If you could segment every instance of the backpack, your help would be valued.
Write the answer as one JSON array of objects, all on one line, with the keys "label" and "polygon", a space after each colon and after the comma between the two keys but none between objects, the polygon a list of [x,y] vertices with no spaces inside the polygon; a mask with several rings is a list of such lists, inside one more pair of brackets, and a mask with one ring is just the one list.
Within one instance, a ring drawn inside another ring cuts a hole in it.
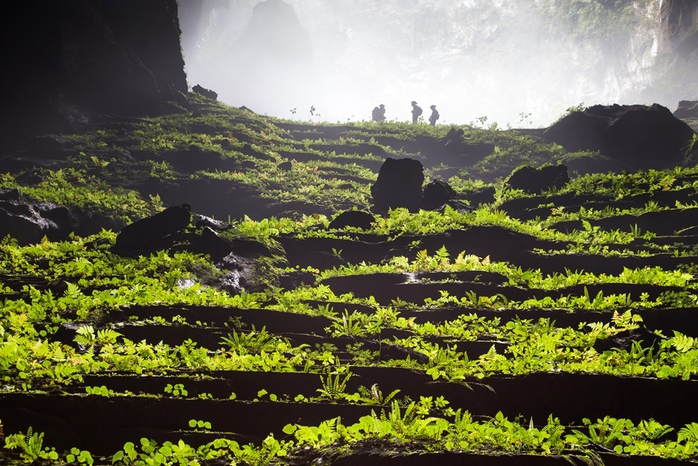
[{"label": "backpack", "polygon": [[416,111],[414,112],[416,116],[421,116],[423,112],[421,107],[417,106],[415,106],[414,110]]}]

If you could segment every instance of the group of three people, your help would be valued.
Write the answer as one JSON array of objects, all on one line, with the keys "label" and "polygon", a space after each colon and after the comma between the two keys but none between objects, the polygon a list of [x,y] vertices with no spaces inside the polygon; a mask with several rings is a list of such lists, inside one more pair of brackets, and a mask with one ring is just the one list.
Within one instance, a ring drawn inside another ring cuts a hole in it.
[{"label": "group of three people", "polygon": [[[385,113],[385,104],[381,104],[374,108],[372,114],[372,120],[377,122],[381,122],[386,120]],[[423,112],[421,107],[419,107],[416,101],[411,101],[412,109],[412,122],[416,123]],[[435,104],[430,106],[432,112],[429,118],[429,122],[433,127],[440,116],[437,110]]]}]

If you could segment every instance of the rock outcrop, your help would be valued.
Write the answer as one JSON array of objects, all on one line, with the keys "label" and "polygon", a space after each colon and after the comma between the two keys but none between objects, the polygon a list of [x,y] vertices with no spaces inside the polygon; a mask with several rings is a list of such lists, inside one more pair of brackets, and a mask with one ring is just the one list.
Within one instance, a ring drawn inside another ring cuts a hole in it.
[{"label": "rock outcrop", "polygon": [[698,119],[698,101],[690,100],[683,100],[679,102],[678,109],[673,112],[674,116],[681,119]]},{"label": "rock outcrop", "polygon": [[360,228],[365,230],[370,229],[375,222],[375,218],[374,215],[368,212],[359,210],[350,210],[339,213],[331,222],[328,227],[330,229],[340,229],[348,227]]},{"label": "rock outcrop", "polygon": [[413,212],[419,211],[422,198],[422,185],[424,181],[423,165],[420,161],[408,158],[402,159],[387,158],[380,169],[376,183],[371,186],[371,192],[374,203],[374,211],[383,212],[393,208],[403,207]]},{"label": "rock outcrop", "polygon": [[548,128],[543,135],[546,140],[562,145],[569,152],[582,151],[598,151],[603,155],[625,164],[627,169],[652,168],[662,168],[675,165],[681,161],[695,133],[686,123],[678,119],[665,107],[655,104],[650,106],[638,105],[616,105],[606,106],[598,105],[569,114]]},{"label": "rock outcrop", "polygon": [[115,250],[140,250],[164,248],[168,237],[188,227],[191,221],[191,208],[187,203],[182,205],[172,206],[153,216],[141,219],[123,228],[116,239]]},{"label": "rock outcrop", "polygon": [[19,2],[13,5],[11,19],[3,24],[1,40],[5,47],[3,62],[6,82],[2,116],[0,124],[6,137],[0,143],[12,149],[24,139],[35,134],[78,130],[90,124],[94,113],[137,115],[157,114],[167,108],[167,102],[178,99],[178,94],[188,91],[180,42],[176,0],[145,1],[139,0],[56,0],[38,5],[33,2]]},{"label": "rock outcrop", "polygon": [[565,186],[569,181],[568,171],[566,165],[548,165],[537,168],[533,168],[529,166],[524,166],[514,170],[505,182],[505,186],[514,189],[520,189],[529,194],[538,194],[553,189],[559,189]]},{"label": "rock outcrop", "polygon": [[659,43],[661,51],[677,52],[680,56],[687,57],[698,50],[698,3],[694,0],[663,0],[660,13],[660,26]]},{"label": "rock outcrop", "polygon": [[454,189],[449,184],[439,180],[433,180],[424,186],[423,191],[422,208],[426,210],[434,210],[438,209],[452,200],[456,199],[457,195]]}]

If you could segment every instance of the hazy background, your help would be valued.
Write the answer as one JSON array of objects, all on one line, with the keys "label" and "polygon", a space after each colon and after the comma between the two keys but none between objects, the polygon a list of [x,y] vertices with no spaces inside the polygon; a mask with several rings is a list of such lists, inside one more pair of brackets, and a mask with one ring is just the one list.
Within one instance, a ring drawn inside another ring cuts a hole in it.
[{"label": "hazy background", "polygon": [[[380,0],[218,0],[206,7],[195,29],[182,20],[182,40],[189,85],[199,84],[217,91],[222,102],[279,117],[330,122],[369,120],[373,106],[385,103],[387,120],[410,120],[410,101],[417,100],[427,119],[431,103],[442,113],[440,123],[477,124],[523,127],[549,125],[571,106],[604,103],[660,103],[674,110],[680,98],[689,98],[661,83],[659,40],[659,0]],[[187,11],[180,7],[180,16]]]}]

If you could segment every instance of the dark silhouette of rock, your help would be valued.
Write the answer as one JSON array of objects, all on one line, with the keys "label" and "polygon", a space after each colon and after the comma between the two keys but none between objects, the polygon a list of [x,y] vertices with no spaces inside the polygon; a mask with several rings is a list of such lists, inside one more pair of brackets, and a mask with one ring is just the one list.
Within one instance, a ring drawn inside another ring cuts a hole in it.
[{"label": "dark silhouette of rock", "polygon": [[529,166],[524,166],[514,170],[504,184],[512,189],[520,189],[529,194],[537,194],[554,188],[558,189],[563,187],[569,182],[569,178],[566,165],[548,165],[536,169]]},{"label": "dark silhouette of rock", "polygon": [[677,118],[665,107],[655,104],[650,106],[639,105],[623,106],[619,105],[605,106],[598,105],[569,114],[548,128],[543,135],[546,140],[562,145],[569,152],[582,151],[596,151],[615,160],[627,163],[630,168],[660,168],[673,165],[682,160],[685,151],[695,133],[687,124]]},{"label": "dark silhouette of rock", "polygon": [[205,88],[200,85],[196,84],[192,89],[192,91],[212,100],[217,100],[218,96],[218,95],[215,91],[208,89]]},{"label": "dark silhouette of rock", "polygon": [[0,33],[4,46],[3,65],[5,81],[16,84],[11,87],[5,85],[2,97],[3,109],[0,125],[5,136],[0,143],[14,149],[26,138],[38,134],[77,131],[88,126],[96,113],[105,113],[135,115],[158,114],[169,108],[166,102],[177,100],[180,93],[188,92],[180,43],[176,0],[145,1],[137,0],[55,0],[38,6],[31,2],[19,2],[13,6],[11,21],[6,21]]},{"label": "dark silhouette of rock", "polygon": [[393,208],[404,207],[413,212],[419,211],[422,197],[422,185],[424,181],[423,166],[420,161],[408,158],[402,159],[387,158],[380,169],[376,183],[371,186],[371,192],[374,203],[374,211],[383,212]]},{"label": "dark silhouette of rock", "polygon": [[16,202],[4,201],[0,201],[0,239],[8,235],[14,238],[19,245],[26,245],[40,242],[43,237],[47,237],[50,239],[55,239],[59,229],[55,222],[42,217],[36,205],[21,204]]},{"label": "dark silhouette of rock", "polygon": [[661,342],[666,339],[644,327],[623,331],[607,339],[599,340],[594,344],[594,348],[597,352],[601,353],[615,348],[623,350],[630,351],[634,342],[638,342],[643,349],[654,348],[655,350],[659,349]]},{"label": "dark silhouette of rock", "polygon": [[329,225],[329,229],[339,229],[347,227],[352,227],[364,229],[371,229],[373,224],[375,223],[375,217],[371,213],[359,210],[349,210],[341,213],[335,217]]},{"label": "dark silhouette of rock", "polygon": [[172,206],[157,214],[137,221],[123,228],[116,238],[114,250],[135,250],[156,249],[162,246],[164,241],[167,236],[172,235],[188,227],[191,221],[191,207],[187,204],[180,204],[182,205]]},{"label": "dark silhouette of rock", "polygon": [[52,221],[57,227],[59,231],[57,232],[59,236],[66,238],[70,232],[76,231],[80,224],[79,220],[72,210],[65,206],[62,206],[51,203],[41,203],[36,204],[36,208],[42,218]]},{"label": "dark silhouette of rock", "polygon": [[208,227],[215,231],[226,231],[232,229],[233,225],[230,223],[214,219],[210,217],[204,215],[198,214],[193,214],[193,221],[196,228],[203,228]]},{"label": "dark silhouette of rock", "polygon": [[425,185],[423,191],[422,208],[426,210],[434,210],[438,209],[452,200],[457,199],[457,194],[449,184],[439,180],[433,180]]},{"label": "dark silhouette of rock", "polygon": [[440,145],[444,148],[448,154],[461,157],[466,158],[468,162],[472,163],[494,153],[494,144],[486,143],[477,143],[464,140],[464,133],[462,129],[458,128],[452,128],[447,135],[439,140]]},{"label": "dark silhouette of rock", "polygon": [[20,192],[19,188],[7,188],[5,189],[0,189],[0,200],[18,201],[20,198]]},{"label": "dark silhouette of rock", "polygon": [[678,107],[673,113],[675,117],[685,119],[698,119],[698,101],[680,100]]}]

